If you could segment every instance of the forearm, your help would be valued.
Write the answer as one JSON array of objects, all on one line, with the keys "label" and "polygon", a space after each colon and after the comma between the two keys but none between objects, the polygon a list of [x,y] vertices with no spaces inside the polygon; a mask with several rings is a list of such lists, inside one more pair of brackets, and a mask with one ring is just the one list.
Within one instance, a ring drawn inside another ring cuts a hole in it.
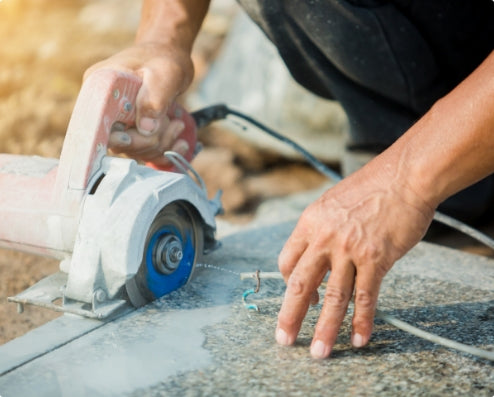
[{"label": "forearm", "polygon": [[481,179],[494,171],[494,51],[474,72],[450,93],[435,104],[430,111],[393,145],[376,160],[372,167],[386,168],[393,181],[412,190],[433,208],[446,198]]},{"label": "forearm", "polygon": [[186,90],[192,81],[194,70],[191,54],[193,44],[209,7],[209,0],[143,0],[141,19],[134,44],[109,58],[97,63],[86,70],[84,78],[99,69],[110,69],[133,75],[141,79],[142,83],[136,98],[136,112],[135,125],[125,131],[116,131],[110,135],[109,147],[116,153],[123,153],[138,160],[152,163],[158,167],[166,167],[170,165],[163,153],[168,150],[172,150],[190,159],[195,149],[189,143],[187,130],[183,121],[174,110],[176,98]]},{"label": "forearm", "polygon": [[142,8],[142,13],[141,20],[136,37],[136,43],[140,44],[149,43],[158,43],[168,45],[175,45],[190,52],[193,44],[209,6],[209,0],[144,0]]}]

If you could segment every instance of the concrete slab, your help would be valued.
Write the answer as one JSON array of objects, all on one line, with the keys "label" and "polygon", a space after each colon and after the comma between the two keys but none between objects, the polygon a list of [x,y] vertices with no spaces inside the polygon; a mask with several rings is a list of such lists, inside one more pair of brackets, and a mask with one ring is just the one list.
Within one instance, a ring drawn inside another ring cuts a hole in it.
[{"label": "concrete slab", "polygon": [[[222,248],[206,258],[206,262],[215,267],[199,266],[191,283],[167,297],[56,348],[0,377],[0,393],[1,397],[20,396],[117,396],[284,395],[417,395],[494,395],[494,364],[420,340],[377,320],[374,335],[369,346],[361,350],[353,349],[350,344],[351,309],[344,322],[331,359],[319,361],[310,358],[308,350],[321,305],[310,309],[295,346],[286,348],[275,345],[273,334],[284,288],[283,282],[275,280],[263,282],[259,293],[247,298],[261,307],[259,313],[246,310],[241,300],[242,292],[254,286],[251,280],[241,281],[237,273],[256,270],[275,271],[277,254],[295,224],[291,222],[230,235],[224,239]],[[397,263],[384,282],[380,299],[380,308],[424,329],[461,342],[494,350],[494,261],[421,242],[417,247]],[[43,342],[28,336],[17,340],[35,345]]]},{"label": "concrete slab", "polygon": [[51,322],[42,327],[33,330],[26,336],[15,339],[0,347],[0,376],[5,374],[28,362],[33,360],[71,341],[76,339],[105,324],[104,322],[80,317],[67,315]]}]

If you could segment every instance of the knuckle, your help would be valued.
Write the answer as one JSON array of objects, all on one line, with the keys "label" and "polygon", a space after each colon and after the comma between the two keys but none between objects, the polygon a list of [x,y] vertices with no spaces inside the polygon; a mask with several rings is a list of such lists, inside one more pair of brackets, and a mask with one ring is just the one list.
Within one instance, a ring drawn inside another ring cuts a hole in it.
[{"label": "knuckle", "polygon": [[193,64],[189,57],[166,57],[158,59],[156,63],[153,64],[153,67],[156,71],[156,73],[163,73],[164,70],[168,76],[172,76],[178,84],[178,90],[184,90],[190,83],[194,70]]},{"label": "knuckle", "polygon": [[392,264],[389,259],[384,253],[383,250],[374,244],[368,244],[361,247],[352,255],[353,261],[358,268],[363,269],[367,269],[371,270],[377,279],[383,279],[390,267],[390,263]]},{"label": "knuckle", "polygon": [[293,275],[288,279],[287,285],[287,289],[290,293],[292,296],[297,297],[303,296],[306,294],[307,290],[307,284],[302,280],[298,277]]},{"label": "knuckle", "polygon": [[162,96],[160,92],[156,92],[149,90],[146,95],[139,99],[139,107],[142,114],[150,117],[157,118],[160,116],[167,107],[168,98]]},{"label": "knuckle", "polygon": [[355,311],[354,316],[352,320],[352,324],[353,328],[364,334],[371,332],[372,328],[376,305],[377,299],[373,294],[368,291],[364,290],[356,290],[355,295]]},{"label": "knuckle", "polygon": [[360,242],[359,230],[349,221],[342,230],[338,234],[338,240],[342,248],[346,252],[351,251],[356,246],[360,246],[359,242]]},{"label": "knuckle", "polygon": [[372,263],[378,262],[381,255],[381,251],[379,250],[375,244],[370,243],[362,247],[361,257],[363,261],[370,262],[374,262]]},{"label": "knuckle", "polygon": [[355,305],[358,307],[359,311],[369,312],[373,313],[375,306],[375,300],[373,295],[369,292],[365,290],[357,289],[355,293]]},{"label": "knuckle", "polygon": [[330,286],[327,286],[325,294],[325,299],[324,303],[329,306],[338,309],[346,307],[349,300],[349,296],[345,292],[338,288]]},{"label": "knuckle", "polygon": [[330,256],[332,246],[331,243],[332,236],[326,231],[320,233],[316,236],[315,237],[312,242],[312,246],[314,251],[318,252],[319,256],[329,258]]}]

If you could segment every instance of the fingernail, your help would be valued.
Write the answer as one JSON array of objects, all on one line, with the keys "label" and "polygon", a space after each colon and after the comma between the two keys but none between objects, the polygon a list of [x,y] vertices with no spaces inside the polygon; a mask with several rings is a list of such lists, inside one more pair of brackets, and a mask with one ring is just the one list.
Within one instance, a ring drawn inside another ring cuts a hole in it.
[{"label": "fingernail", "polygon": [[168,133],[172,136],[173,140],[176,140],[180,134],[184,131],[185,127],[185,125],[183,121],[179,120],[174,120],[170,122],[167,133]]},{"label": "fingernail", "polygon": [[190,146],[189,145],[187,142],[187,141],[180,139],[174,145],[172,150],[182,155],[183,155],[188,151]]},{"label": "fingernail", "polygon": [[358,333],[355,333],[352,338],[352,345],[357,348],[364,346],[364,340],[363,336]]},{"label": "fingernail", "polygon": [[146,117],[142,117],[139,122],[138,130],[142,135],[149,136],[155,133],[157,128],[158,122],[157,120],[152,118]]},{"label": "fingernail", "polygon": [[283,329],[279,328],[277,328],[275,337],[278,344],[286,346],[291,344],[289,338],[287,334]]},{"label": "fingernail", "polygon": [[128,146],[130,145],[132,141],[130,135],[124,132],[116,131],[110,134],[109,142],[109,146],[117,147],[121,147]]},{"label": "fingernail", "polygon": [[318,359],[322,359],[328,357],[330,353],[330,347],[320,340],[316,340],[311,346],[311,353],[312,357]]}]

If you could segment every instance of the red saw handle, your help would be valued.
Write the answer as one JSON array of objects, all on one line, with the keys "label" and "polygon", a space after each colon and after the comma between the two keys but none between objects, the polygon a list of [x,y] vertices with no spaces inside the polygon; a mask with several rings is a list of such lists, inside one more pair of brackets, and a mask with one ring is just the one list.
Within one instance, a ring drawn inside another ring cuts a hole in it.
[{"label": "red saw handle", "polygon": [[[137,94],[142,84],[142,80],[136,76],[131,74],[108,69],[102,69],[92,73],[85,81],[78,96],[69,124],[62,150],[57,178],[57,184],[60,190],[69,189],[83,190],[88,186],[88,182],[100,167],[100,162],[106,153],[112,127],[117,121],[131,127],[135,122],[135,106]],[[197,141],[196,127],[194,119],[181,107],[175,105],[169,111],[169,115],[173,118],[179,117],[185,124],[185,128],[178,139],[185,139],[189,145],[189,149],[185,157],[190,161],[193,157]]]},{"label": "red saw handle", "polygon": [[[168,111],[167,114],[171,120],[175,119],[179,119],[183,122],[185,127],[181,134],[177,138],[177,140],[181,139],[187,142],[188,146],[188,150],[184,155],[185,159],[190,162],[194,157],[196,153],[197,137],[197,126],[195,121],[191,114],[178,104],[173,104]],[[151,162],[147,162],[146,165],[157,170],[170,171],[177,171],[173,164],[166,166],[159,166]]]}]

